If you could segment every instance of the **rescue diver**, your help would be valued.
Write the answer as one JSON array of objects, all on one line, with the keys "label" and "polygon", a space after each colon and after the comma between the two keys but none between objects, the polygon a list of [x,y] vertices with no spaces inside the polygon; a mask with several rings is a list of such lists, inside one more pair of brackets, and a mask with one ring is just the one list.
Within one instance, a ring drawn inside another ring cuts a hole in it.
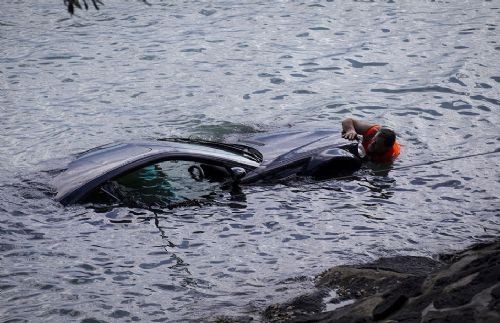
[{"label": "rescue diver", "polygon": [[400,145],[396,139],[396,134],[392,129],[375,124],[350,118],[347,118],[342,121],[342,137],[349,140],[357,140],[360,134],[362,137],[362,145],[366,153],[366,158],[370,161],[377,163],[389,163],[395,160],[398,156],[400,152]]}]

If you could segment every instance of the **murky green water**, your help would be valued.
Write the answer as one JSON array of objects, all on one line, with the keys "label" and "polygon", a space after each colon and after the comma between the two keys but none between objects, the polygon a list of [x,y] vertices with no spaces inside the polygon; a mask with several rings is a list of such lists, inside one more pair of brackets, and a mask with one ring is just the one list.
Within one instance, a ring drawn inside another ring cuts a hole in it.
[{"label": "murky green water", "polygon": [[357,180],[291,184],[298,187],[245,187],[246,201],[233,201],[223,193],[214,205],[176,209],[157,215],[145,210],[122,208],[104,211],[81,206],[62,207],[50,197],[51,170],[60,169],[77,153],[105,143],[122,140],[197,135],[208,139],[286,128],[340,127],[341,118],[352,116],[389,125],[398,131],[404,149],[395,167],[455,156],[491,151],[499,148],[500,64],[499,1],[370,1],[165,1],[149,7],[133,1],[106,0],[106,6],[69,17],[59,1],[6,0],[0,3],[0,110],[2,120],[0,154],[0,317],[6,321],[78,321],[90,318],[108,321],[184,321],[218,314],[257,315],[262,307],[295,295],[312,284],[309,277],[333,265],[365,261],[384,256],[408,254],[429,256],[499,236],[499,157],[495,154],[390,172],[385,176],[376,176],[366,169]]}]

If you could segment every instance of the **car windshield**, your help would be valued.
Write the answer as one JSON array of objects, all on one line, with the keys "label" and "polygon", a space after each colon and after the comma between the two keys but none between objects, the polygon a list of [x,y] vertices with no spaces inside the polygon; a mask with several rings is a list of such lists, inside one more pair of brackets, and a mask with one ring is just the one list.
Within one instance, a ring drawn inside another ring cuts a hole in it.
[{"label": "car windshield", "polygon": [[170,160],[141,168],[106,182],[88,195],[84,202],[94,204],[103,204],[116,203],[143,208],[154,207],[165,208],[177,203],[200,198],[216,191],[220,185],[211,177],[206,177],[204,170],[207,166],[192,161],[176,160]]},{"label": "car windshield", "polygon": [[218,142],[210,141],[201,139],[183,138],[164,138],[159,141],[168,141],[175,142],[190,143],[197,144],[209,147],[216,148],[223,150],[243,156],[260,164],[263,160],[263,155],[259,151],[254,148],[248,146],[237,144],[233,144]]}]

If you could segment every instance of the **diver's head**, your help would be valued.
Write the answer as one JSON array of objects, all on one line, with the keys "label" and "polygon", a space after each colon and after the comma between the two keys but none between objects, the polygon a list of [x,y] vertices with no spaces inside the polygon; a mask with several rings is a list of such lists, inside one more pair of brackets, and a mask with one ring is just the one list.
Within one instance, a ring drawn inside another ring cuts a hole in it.
[{"label": "diver's head", "polygon": [[372,142],[367,148],[367,153],[374,155],[382,155],[388,152],[393,146],[396,140],[396,136],[395,132],[391,129],[385,127],[381,127],[374,136]]}]

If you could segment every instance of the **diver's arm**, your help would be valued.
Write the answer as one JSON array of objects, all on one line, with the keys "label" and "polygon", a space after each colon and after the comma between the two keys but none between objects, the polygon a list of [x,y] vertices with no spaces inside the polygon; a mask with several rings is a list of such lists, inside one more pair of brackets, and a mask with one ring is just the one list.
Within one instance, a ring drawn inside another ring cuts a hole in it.
[{"label": "diver's arm", "polygon": [[358,120],[351,118],[347,118],[342,121],[342,137],[349,140],[354,140],[358,134],[362,134],[375,125],[367,122]]}]

